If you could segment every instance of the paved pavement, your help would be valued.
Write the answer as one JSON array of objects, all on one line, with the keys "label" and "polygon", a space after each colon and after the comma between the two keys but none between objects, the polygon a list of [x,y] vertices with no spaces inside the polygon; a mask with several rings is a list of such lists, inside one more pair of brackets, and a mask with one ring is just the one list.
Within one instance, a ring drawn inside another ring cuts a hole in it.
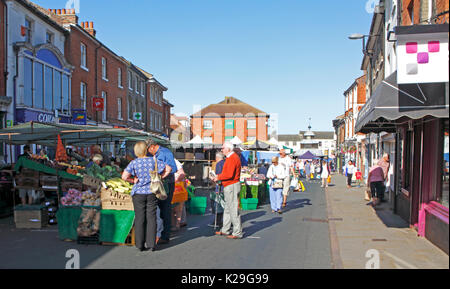
[{"label": "paved pavement", "polygon": [[[348,190],[345,185],[345,178],[340,175],[333,175],[333,181],[335,185],[326,189],[327,200],[332,213],[329,217],[343,220],[332,221],[336,234],[333,239],[337,240],[340,254],[336,259],[341,262],[343,268],[364,269],[367,263],[372,264],[375,256],[379,253],[380,260],[379,264],[381,269],[395,269],[399,268],[408,269],[439,269],[449,269],[449,256],[424,238],[417,236],[417,232],[413,229],[400,217],[394,214],[390,208],[389,202],[383,203],[376,209],[372,208],[364,198],[364,188],[354,187]],[[371,248],[377,250],[370,252]]]},{"label": "paved pavement", "polygon": [[340,268],[352,268],[363,269],[378,253],[380,257],[380,268],[449,268],[449,259],[447,255],[424,238],[420,238],[399,216],[392,214],[385,203],[377,212],[366,203],[363,188],[346,189],[345,178],[339,175],[333,175],[332,186],[326,189],[320,188],[319,182],[305,182],[307,192],[295,192],[288,198],[288,207],[283,215],[272,214],[268,204],[261,206],[256,211],[242,211],[244,239],[232,240],[213,235],[213,228],[206,226],[213,221],[214,216],[209,213],[203,216],[197,215],[188,215],[188,226],[174,236],[169,244],[163,245],[155,252],[138,253],[135,247],[117,246],[79,245],[74,242],[65,242],[58,239],[57,226],[52,226],[42,230],[27,230],[15,229],[12,218],[0,219],[0,268],[64,268],[70,256],[65,257],[68,249],[77,249],[80,254],[80,268],[87,268],[214,269],[294,269],[315,268],[319,269]]}]

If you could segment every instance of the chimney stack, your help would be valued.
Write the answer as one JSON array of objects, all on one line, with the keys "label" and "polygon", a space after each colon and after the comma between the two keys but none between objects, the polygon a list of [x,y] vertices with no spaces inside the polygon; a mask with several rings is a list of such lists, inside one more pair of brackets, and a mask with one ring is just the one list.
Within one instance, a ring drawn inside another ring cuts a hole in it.
[{"label": "chimney stack", "polygon": [[53,18],[53,19],[62,25],[67,24],[74,24],[74,25],[78,24],[78,17],[75,12],[75,9],[47,9],[51,12],[57,16],[51,18]]},{"label": "chimney stack", "polygon": [[94,28],[94,23],[92,22],[81,22],[81,27],[94,37],[96,37],[96,30]]}]

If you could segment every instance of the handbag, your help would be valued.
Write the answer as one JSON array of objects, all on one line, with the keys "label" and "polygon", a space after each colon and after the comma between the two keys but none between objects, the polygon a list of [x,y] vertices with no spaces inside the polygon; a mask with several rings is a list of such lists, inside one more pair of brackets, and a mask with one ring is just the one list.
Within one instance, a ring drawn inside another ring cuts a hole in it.
[{"label": "handbag", "polygon": [[161,176],[158,172],[158,166],[157,161],[155,155],[154,158],[155,166],[153,171],[150,171],[151,180],[150,189],[151,192],[154,193],[159,200],[166,200],[168,196],[164,187]]},{"label": "handbag", "polygon": [[272,188],[277,189],[283,188],[283,180],[279,179],[275,179],[275,181],[273,183]]},{"label": "handbag", "polygon": [[331,176],[328,176],[327,181],[328,184],[331,183]]}]

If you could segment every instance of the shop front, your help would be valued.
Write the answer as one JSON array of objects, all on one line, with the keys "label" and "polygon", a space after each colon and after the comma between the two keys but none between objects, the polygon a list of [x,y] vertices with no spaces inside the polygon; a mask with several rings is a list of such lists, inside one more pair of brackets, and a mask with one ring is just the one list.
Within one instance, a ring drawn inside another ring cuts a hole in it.
[{"label": "shop front", "polygon": [[448,166],[449,83],[448,78],[448,25],[418,25],[396,28],[398,64],[397,71],[383,81],[362,109],[356,124],[356,130],[365,133],[396,133],[395,156],[392,160],[395,164],[395,178],[394,212],[408,222],[412,228],[416,229],[419,236],[424,237],[448,254],[449,250]]}]

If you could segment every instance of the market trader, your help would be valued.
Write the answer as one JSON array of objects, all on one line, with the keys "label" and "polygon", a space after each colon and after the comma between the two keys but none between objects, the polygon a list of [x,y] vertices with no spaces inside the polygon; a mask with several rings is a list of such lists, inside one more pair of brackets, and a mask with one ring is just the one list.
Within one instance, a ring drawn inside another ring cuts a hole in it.
[{"label": "market trader", "polygon": [[167,199],[163,201],[158,199],[158,205],[160,209],[162,219],[164,228],[161,234],[161,238],[159,239],[158,244],[165,244],[169,243],[170,239],[171,228],[172,208],[171,204],[175,187],[175,174],[177,171],[177,166],[172,152],[168,149],[159,145],[152,139],[149,139],[146,141],[148,149],[148,153],[156,157],[157,161],[162,161],[166,165],[167,165],[172,169],[165,172],[162,176],[165,185],[167,185]]},{"label": "market trader", "polygon": [[[241,188],[240,180],[241,168],[241,162],[239,157],[233,150],[233,144],[230,142],[225,142],[222,147],[222,151],[226,158],[222,173],[214,178],[214,182],[221,181],[224,188],[225,205],[223,219],[223,226],[220,232],[216,232],[216,235],[226,236],[230,239],[241,239],[243,236],[241,219],[239,212],[238,198]],[[230,236],[231,225],[233,225],[233,231]]]}]

